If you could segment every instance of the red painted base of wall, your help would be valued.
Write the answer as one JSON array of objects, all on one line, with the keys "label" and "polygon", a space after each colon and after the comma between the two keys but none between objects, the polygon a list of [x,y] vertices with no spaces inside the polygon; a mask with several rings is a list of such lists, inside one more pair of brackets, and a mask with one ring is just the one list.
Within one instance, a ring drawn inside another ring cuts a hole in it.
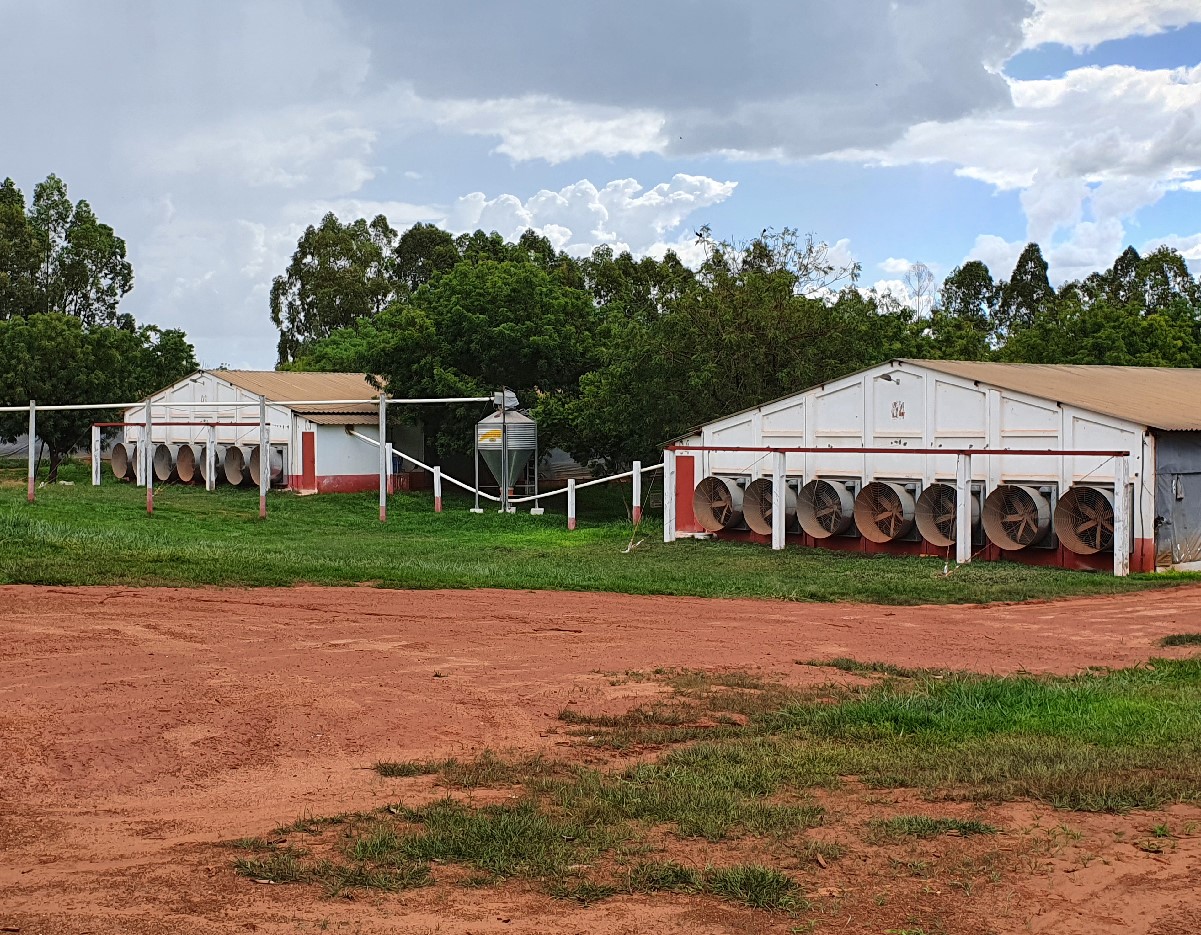
[{"label": "red painted base of wall", "polygon": [[[315,477],[314,486],[306,487],[304,478],[300,476],[293,478],[292,489],[310,493],[353,493],[377,491],[379,486],[379,475],[374,473],[354,475],[320,475]],[[432,489],[432,477],[426,471],[395,474],[388,476],[388,493]]]},{"label": "red painted base of wall", "polygon": [[[876,543],[861,537],[836,536],[825,539],[816,539],[804,533],[789,533],[786,537],[786,545],[792,547],[817,547],[836,551],[873,554],[909,555],[935,557],[955,562],[955,547],[939,548],[924,542],[908,542]],[[990,543],[974,555],[974,560],[996,561],[1007,560],[1035,566],[1058,567],[1075,570],[1113,571],[1113,553],[1099,553],[1091,556],[1079,555],[1061,546],[1051,549],[1029,548],[1017,551],[1005,551]],[[1130,572],[1153,572],[1155,568],[1154,541],[1149,539],[1136,540],[1130,563]],[[717,533],[716,537],[725,540],[751,542],[771,546],[771,537],[744,530]]]}]

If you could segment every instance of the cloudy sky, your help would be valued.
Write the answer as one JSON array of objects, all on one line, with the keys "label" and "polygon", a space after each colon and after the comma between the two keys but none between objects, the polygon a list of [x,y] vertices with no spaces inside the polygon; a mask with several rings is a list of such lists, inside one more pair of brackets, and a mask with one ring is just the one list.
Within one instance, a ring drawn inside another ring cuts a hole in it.
[{"label": "cloudy sky", "polygon": [[1175,245],[1201,270],[1201,2],[1186,0],[859,0],[853,3],[802,3],[795,0],[461,0],[451,3],[374,0],[0,0],[0,170],[26,190],[54,171],[127,240],[137,280],[124,308],[143,320],[187,329],[205,365],[271,367],[276,343],[266,304],[271,278],[282,271],[302,229],[330,209],[346,219],[383,212],[398,229],[423,219],[459,231],[540,229],[562,248],[582,254],[601,242],[649,254],[673,247],[689,258],[696,228],[707,223],[722,238],[749,238],[765,227],[794,227],[839,245],[862,263],[866,285],[896,281],[913,260],[944,274],[967,258],[981,258],[1003,276],[1028,238],[1042,242],[1058,281],[1109,265],[1124,246]]}]

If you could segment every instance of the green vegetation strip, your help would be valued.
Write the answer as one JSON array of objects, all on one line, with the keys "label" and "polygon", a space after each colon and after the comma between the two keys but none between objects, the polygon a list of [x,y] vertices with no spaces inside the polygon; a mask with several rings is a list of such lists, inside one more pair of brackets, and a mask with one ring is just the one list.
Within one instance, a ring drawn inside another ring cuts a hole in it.
[{"label": "green vegetation strip", "polygon": [[447,498],[447,513],[434,514],[430,494],[399,494],[391,497],[388,524],[378,523],[377,494],[301,496],[272,493],[267,522],[257,520],[257,491],[166,486],[157,490],[155,516],[146,516],[144,490],[107,479],[99,489],[90,487],[86,466],[67,465],[61,475],[75,485],[40,488],[35,505],[26,505],[22,465],[0,468],[0,583],[61,585],[282,586],[297,584],[347,585],[370,581],[384,587],[548,589],[723,597],[759,597],[806,601],[863,601],[894,604],[989,602],[1122,592],[1177,583],[1199,577],[1153,575],[1125,578],[1000,562],[977,562],[943,578],[942,560],[859,555],[794,547],[779,553],[755,544],[684,540],[665,546],[655,521],[634,532],[626,518],[629,487],[589,488],[580,494],[578,531],[566,531],[562,498],[548,502],[545,516],[469,514],[469,501]]},{"label": "green vegetation strip", "polygon": [[[331,892],[358,885],[390,888],[426,883],[432,865],[458,866],[470,874],[460,881],[473,887],[516,877],[535,882],[551,895],[591,902],[615,894],[659,891],[702,893],[764,909],[800,910],[806,904],[795,880],[761,860],[766,841],[791,842],[835,860],[841,849],[802,839],[805,831],[824,822],[824,810],[809,797],[814,788],[834,788],[851,776],[872,786],[920,788],[931,800],[992,801],[1026,798],[1068,809],[1115,812],[1201,799],[1201,657],[1067,677],[988,677],[962,673],[917,672],[857,686],[801,692],[738,673],[714,675],[666,670],[652,676],[674,689],[669,699],[619,716],[573,715],[565,721],[590,744],[648,753],[666,745],[657,758],[607,770],[539,758],[508,760],[488,752],[476,760],[406,761],[376,764],[381,776],[429,777],[448,791],[446,797],[416,808],[398,804],[368,815],[303,820],[275,832],[289,837],[278,845],[250,838],[235,843],[256,853],[237,862],[239,872],[255,878],[324,884]],[[903,815],[874,818],[868,828],[878,838],[992,835],[999,829],[971,819]],[[725,867],[690,867],[672,859],[672,840],[744,841],[754,860]],[[454,789],[507,787],[513,801],[474,807],[453,797]],[[295,834],[325,835],[336,827],[340,835],[320,858],[296,849]]]}]

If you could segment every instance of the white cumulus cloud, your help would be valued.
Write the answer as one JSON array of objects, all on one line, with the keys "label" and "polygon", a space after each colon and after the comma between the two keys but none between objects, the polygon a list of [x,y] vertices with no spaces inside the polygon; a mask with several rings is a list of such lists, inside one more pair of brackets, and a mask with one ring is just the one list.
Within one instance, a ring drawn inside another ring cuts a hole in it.
[{"label": "white cumulus cloud", "polygon": [[1081,51],[1106,41],[1133,36],[1151,35],[1170,29],[1201,21],[1201,8],[1195,0],[1035,0],[1035,12],[1027,22],[1025,30],[1025,43],[1028,48],[1048,43],[1059,43]]}]

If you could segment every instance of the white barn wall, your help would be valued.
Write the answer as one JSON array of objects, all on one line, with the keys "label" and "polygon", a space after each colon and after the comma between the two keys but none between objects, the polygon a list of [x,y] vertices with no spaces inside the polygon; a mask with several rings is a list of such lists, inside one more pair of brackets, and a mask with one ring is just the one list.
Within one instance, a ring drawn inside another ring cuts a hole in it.
[{"label": "white barn wall", "polygon": [[[980,385],[973,381],[902,362],[892,362],[710,423],[680,443],[686,445],[757,447],[894,447],[899,454],[791,453],[786,459],[788,476],[805,482],[820,477],[861,480],[909,480],[924,487],[934,482],[955,483],[956,456],[900,455],[905,448],[1042,449],[1131,450],[1129,470],[1134,489],[1133,538],[1146,540],[1154,536],[1153,441],[1145,427],[1026,394]],[[1002,483],[1025,482],[1055,484],[1060,492],[1079,482],[1104,485],[1114,482],[1114,463],[1107,458],[1001,455],[972,458],[973,479],[991,490]],[[758,452],[707,452],[697,455],[696,479],[711,473],[751,478],[770,474],[770,457]]]}]

